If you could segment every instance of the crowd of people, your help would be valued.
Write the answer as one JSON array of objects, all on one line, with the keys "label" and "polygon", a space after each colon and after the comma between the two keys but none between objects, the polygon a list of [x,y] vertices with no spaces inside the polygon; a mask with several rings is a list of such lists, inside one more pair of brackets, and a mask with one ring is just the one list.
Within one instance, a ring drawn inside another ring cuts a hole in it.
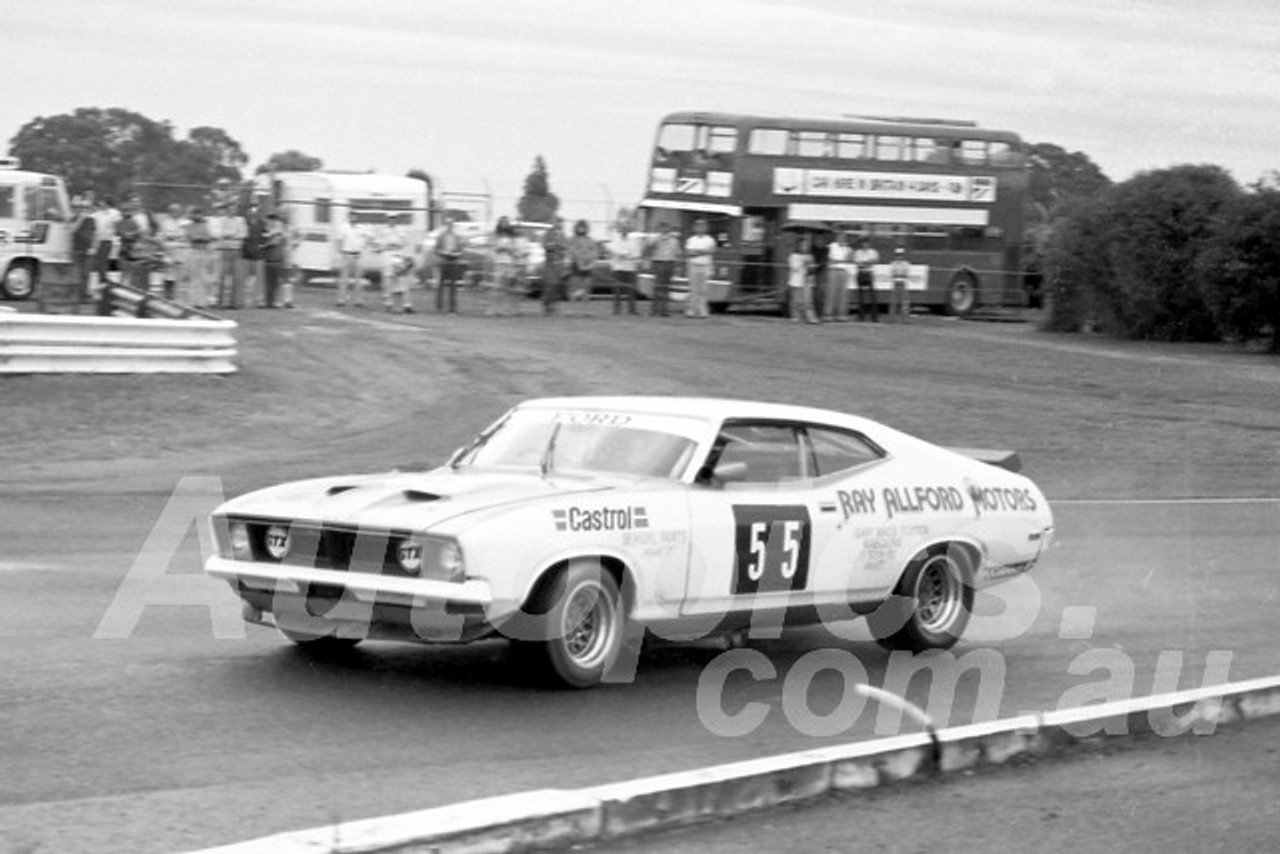
[{"label": "crowd of people", "polygon": [[[300,238],[281,211],[264,212],[254,205],[216,204],[210,209],[172,204],[158,214],[146,209],[135,195],[118,208],[109,200],[73,199],[73,257],[85,300],[95,298],[107,282],[115,281],[201,309],[292,308],[299,271],[294,259]],[[674,313],[671,285],[682,265],[689,286],[682,314],[695,319],[710,317],[708,290],[718,244],[705,219],[696,219],[687,238],[662,221],[655,233],[641,236],[624,220],[603,252],[585,220],[578,220],[568,233],[561,218],[549,225],[540,241],[542,263],[531,264],[530,238],[502,216],[489,236],[487,269],[481,274],[483,314],[496,316],[516,313],[536,283],[543,313],[583,314],[606,264],[614,314],[638,314],[639,273],[653,276],[649,314],[664,318]],[[387,311],[414,313],[413,283],[435,291],[436,312],[458,313],[458,292],[467,280],[467,241],[447,214],[441,229],[417,246],[399,222],[344,222],[334,240],[337,306],[365,307],[369,258],[375,258],[382,303]],[[788,310],[792,321],[841,322],[850,319],[850,290],[856,295],[856,319],[878,321],[872,271],[881,258],[865,237],[854,246],[852,235],[843,232],[826,241],[810,233],[793,234],[787,258]],[[905,321],[910,313],[907,282],[910,268],[899,246],[890,265],[892,288],[887,319]]]},{"label": "crowd of people", "polygon": [[172,204],[159,213],[145,209],[139,196],[130,196],[119,207],[110,199],[95,201],[80,196],[73,200],[72,248],[75,271],[85,299],[95,299],[109,281],[123,284],[198,308],[236,310],[244,307],[293,308],[293,277],[288,263],[294,239],[281,215],[250,206],[242,213],[235,203],[218,204],[208,211],[199,206]]}]

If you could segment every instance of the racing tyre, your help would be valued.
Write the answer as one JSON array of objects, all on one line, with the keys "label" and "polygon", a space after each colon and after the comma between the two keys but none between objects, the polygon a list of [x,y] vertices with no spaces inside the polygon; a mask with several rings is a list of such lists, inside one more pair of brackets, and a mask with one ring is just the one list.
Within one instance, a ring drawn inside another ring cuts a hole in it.
[{"label": "racing tyre", "polygon": [[34,271],[29,265],[22,263],[16,263],[6,271],[0,284],[0,295],[7,299],[16,300],[26,300],[35,292],[36,282]]},{"label": "racing tyre", "polygon": [[946,548],[933,550],[916,557],[907,568],[890,598],[868,617],[869,626],[878,643],[887,649],[920,652],[931,649],[948,649],[958,641],[967,625],[973,605],[973,575],[972,560],[964,547],[953,546]]},{"label": "racing tyre", "polygon": [[311,634],[292,631],[278,628],[281,635],[307,653],[318,655],[339,655],[353,649],[361,643],[362,638],[342,638],[331,635],[317,637]]},{"label": "racing tyre", "polygon": [[953,276],[948,287],[947,296],[947,313],[953,316],[964,317],[970,315],[977,306],[978,298],[978,281],[971,272],[960,272]]},{"label": "racing tyre", "polygon": [[623,648],[626,624],[623,600],[614,577],[595,561],[574,561],[540,590],[531,604],[531,613],[539,615],[539,640],[516,642],[516,653],[534,669],[536,675],[553,684],[573,688],[588,688],[599,684],[617,661]]}]

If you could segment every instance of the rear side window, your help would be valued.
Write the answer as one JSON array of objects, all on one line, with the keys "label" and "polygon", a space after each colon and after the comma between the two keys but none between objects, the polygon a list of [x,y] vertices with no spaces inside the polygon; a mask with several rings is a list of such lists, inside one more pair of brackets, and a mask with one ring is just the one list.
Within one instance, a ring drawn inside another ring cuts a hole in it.
[{"label": "rear side window", "polygon": [[12,218],[16,216],[15,207],[15,188],[11,185],[0,186],[0,218]]},{"label": "rear side window", "polygon": [[845,471],[879,459],[884,453],[859,434],[835,429],[809,426],[807,433],[814,460],[815,469],[814,476],[819,477]]}]

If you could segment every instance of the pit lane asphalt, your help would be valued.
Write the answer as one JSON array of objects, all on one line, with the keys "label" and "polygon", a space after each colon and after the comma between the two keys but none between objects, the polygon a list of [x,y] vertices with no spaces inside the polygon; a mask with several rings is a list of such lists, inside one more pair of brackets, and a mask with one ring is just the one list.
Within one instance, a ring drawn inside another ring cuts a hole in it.
[{"label": "pit lane asphalt", "polygon": [[[756,683],[740,673],[727,686],[722,707],[731,714],[758,700],[772,709],[763,727],[743,737],[717,738],[700,720],[696,699],[699,674],[720,652],[713,648],[661,648],[642,662],[636,684],[573,694],[533,690],[507,668],[500,644],[436,650],[375,644],[338,663],[307,659],[265,630],[250,629],[243,639],[216,639],[206,606],[151,606],[123,640],[94,639],[183,471],[217,471],[228,494],[334,464],[332,449],[313,447],[273,461],[211,455],[179,471],[147,470],[123,478],[100,467],[45,487],[32,481],[5,493],[0,556],[0,682],[5,736],[0,745],[0,837],[6,850],[170,851],[529,788],[585,785],[881,735],[869,710],[838,735],[819,740],[800,733],[782,715],[782,682],[801,655],[828,646],[856,656],[876,685],[885,675],[888,657],[866,641],[840,640],[813,629],[760,643],[779,675]],[[1057,503],[1059,545],[1035,573],[1036,585],[1015,601],[1017,613],[1039,600],[1030,629],[994,647],[1007,667],[997,714],[1055,707],[1067,689],[1108,675],[1079,670],[1090,651],[1118,650],[1132,664],[1132,692],[1151,693],[1160,651],[1183,651],[1180,688],[1200,685],[1211,650],[1231,651],[1231,680],[1273,674],[1277,504]],[[824,673],[809,686],[809,707],[829,713],[844,692],[836,673]],[[170,574],[193,573],[202,559],[193,530],[163,565]],[[971,721],[978,687],[968,678],[958,686],[952,724]],[[194,573],[183,590],[229,598],[226,588]],[[386,432],[395,453],[406,454],[413,437]],[[927,705],[928,687],[917,679],[909,695]],[[430,451],[439,455],[457,438],[446,436]],[[352,466],[378,458],[368,449]]]}]

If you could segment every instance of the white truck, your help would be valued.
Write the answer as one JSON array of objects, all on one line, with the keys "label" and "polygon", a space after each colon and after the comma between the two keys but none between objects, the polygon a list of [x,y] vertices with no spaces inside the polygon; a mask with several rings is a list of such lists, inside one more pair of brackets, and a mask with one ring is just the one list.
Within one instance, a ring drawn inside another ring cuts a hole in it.
[{"label": "white truck", "polygon": [[22,170],[16,158],[4,157],[0,159],[0,297],[17,300],[30,298],[36,291],[42,278],[52,276],[55,270],[66,273],[71,262],[71,214],[64,182],[59,176]]},{"label": "white truck", "polygon": [[[255,179],[255,197],[283,214],[294,237],[293,263],[297,266],[304,281],[314,277],[332,277],[338,266],[338,237],[343,226],[349,221],[364,228],[372,238],[383,225],[400,224],[405,241],[416,251],[430,230],[430,191],[428,183],[415,178],[373,173],[317,171],[313,172],[278,172],[259,175]],[[362,254],[362,269],[374,279],[380,278],[381,264],[371,247]]]}]

